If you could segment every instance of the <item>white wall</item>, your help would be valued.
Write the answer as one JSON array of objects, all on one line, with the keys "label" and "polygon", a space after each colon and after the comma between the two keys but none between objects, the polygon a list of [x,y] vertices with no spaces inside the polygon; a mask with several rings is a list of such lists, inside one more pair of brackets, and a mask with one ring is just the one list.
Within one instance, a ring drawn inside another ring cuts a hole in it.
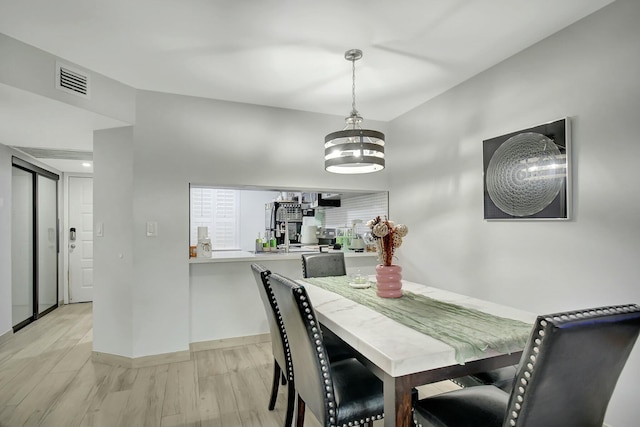
[{"label": "white wall", "polygon": [[[119,82],[86,69],[78,65],[0,33],[0,57],[11,59],[0,61],[0,83],[24,90],[58,101],[128,123],[135,123],[135,90]],[[91,93],[89,98],[73,95],[55,88],[56,65],[57,61],[77,69],[88,74],[90,78],[89,88]],[[0,141],[2,143],[11,143],[11,145],[19,145],[20,141]]]},{"label": "white wall", "polygon": [[136,284],[133,275],[133,266],[136,256],[133,246],[133,127],[118,128],[94,132],[94,217],[94,231],[97,223],[103,223],[103,237],[94,236],[94,257],[93,350],[127,357],[131,357],[133,351],[134,291]]},{"label": "white wall", "polygon": [[277,198],[281,193],[274,191],[262,191],[244,190],[240,192],[241,196],[240,203],[240,227],[241,249],[247,251],[255,251],[255,243],[258,233],[263,239],[265,236],[265,204],[271,202]]},{"label": "white wall", "polygon": [[[97,113],[94,118],[96,123],[106,126],[111,126],[122,122],[133,123],[135,119],[135,98],[136,92],[133,88],[96,73],[90,72],[91,97],[88,99],[65,93],[55,88],[55,72],[57,60],[85,71],[82,67],[0,33],[0,57],[7,60],[0,61],[0,84],[8,87],[30,92],[51,101],[57,102]],[[0,141],[0,203],[0,336],[11,330],[11,271],[10,264],[11,240],[10,236],[11,224],[11,156],[15,155],[31,163],[60,175],[60,172],[28,156],[11,149],[7,145],[25,145],[27,141]],[[63,300],[63,284],[64,264],[60,255],[59,272],[59,299]],[[58,186],[59,201],[63,200],[64,190],[61,179]],[[56,131],[42,134],[42,138],[53,138],[59,135]],[[63,205],[59,203],[59,217],[63,221]],[[38,99],[32,96],[27,99]]]},{"label": "white wall", "polygon": [[[342,127],[343,118],[302,112],[144,91],[138,91],[136,121],[131,140],[113,129],[97,132],[105,141],[95,140],[94,204],[94,221],[105,221],[105,239],[95,239],[95,285],[97,293],[106,292],[110,295],[95,296],[94,320],[95,334],[94,350],[134,357],[182,351],[189,349],[189,271],[188,256],[189,234],[189,183],[220,185],[257,185],[272,188],[319,188],[361,190],[386,190],[387,172],[366,176],[339,176],[324,172],[323,159],[324,135]],[[119,219],[130,231],[132,251],[128,253],[129,236],[123,239],[124,250],[118,241],[106,239],[113,219]],[[129,295],[123,281],[121,289],[108,287],[113,274],[121,270],[123,262],[132,262]],[[114,317],[122,315],[117,321],[130,326],[131,336],[109,333]],[[145,234],[146,221],[158,221],[158,237],[148,238]],[[131,166],[132,182],[112,182],[121,174],[129,176]],[[386,124],[371,122],[369,126],[386,132]],[[109,336],[109,342],[100,337],[98,333]],[[133,215],[126,221],[131,204]],[[131,318],[126,316],[131,301]],[[116,256],[124,251],[124,261]],[[245,279],[254,280],[249,273]],[[217,286],[213,279],[209,285]]]},{"label": "white wall", "polygon": [[[394,220],[407,224],[410,231],[398,253],[405,277],[441,287],[541,313],[570,309],[631,302],[640,303],[640,200],[637,196],[640,182],[637,164],[640,157],[640,49],[640,2],[619,0],[604,9],[528,49],[394,121],[390,134],[399,143],[389,152],[390,198]],[[486,222],[483,218],[482,140],[560,118],[571,117],[573,132],[573,217],[570,221]],[[637,403],[640,373],[640,346],[638,342],[623,374],[606,418],[616,427],[636,426],[640,413]]]}]

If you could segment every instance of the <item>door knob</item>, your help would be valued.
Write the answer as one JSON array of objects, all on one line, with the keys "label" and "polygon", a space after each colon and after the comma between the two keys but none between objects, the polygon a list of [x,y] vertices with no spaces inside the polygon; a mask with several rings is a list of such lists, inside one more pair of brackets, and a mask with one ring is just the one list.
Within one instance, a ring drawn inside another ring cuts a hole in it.
[{"label": "door knob", "polygon": [[75,244],[71,244],[70,247],[72,249],[73,249],[77,246]]}]

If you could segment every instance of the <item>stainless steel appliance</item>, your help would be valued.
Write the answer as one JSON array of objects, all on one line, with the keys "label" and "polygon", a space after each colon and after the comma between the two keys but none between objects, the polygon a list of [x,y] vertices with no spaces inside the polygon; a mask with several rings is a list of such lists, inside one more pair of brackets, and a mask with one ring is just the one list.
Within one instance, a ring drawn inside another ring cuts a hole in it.
[{"label": "stainless steel appliance", "polygon": [[334,245],[336,242],[336,228],[327,228],[321,227],[318,233],[318,245]]},{"label": "stainless steel appliance", "polygon": [[[299,243],[301,234],[302,222],[303,216],[302,205],[296,202],[282,201],[275,201],[270,203],[265,204],[265,229],[271,236],[275,236],[278,245],[285,243],[285,234],[289,235],[289,243]],[[288,225],[288,233],[285,233],[285,229]],[[284,208],[279,211],[280,207]]]}]

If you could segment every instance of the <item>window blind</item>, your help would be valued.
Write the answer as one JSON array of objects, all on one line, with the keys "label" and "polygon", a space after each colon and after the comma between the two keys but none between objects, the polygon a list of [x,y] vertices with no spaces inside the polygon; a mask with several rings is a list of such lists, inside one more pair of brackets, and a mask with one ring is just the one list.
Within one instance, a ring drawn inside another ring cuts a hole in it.
[{"label": "window blind", "polygon": [[203,187],[191,187],[190,194],[190,245],[197,245],[198,235],[197,231],[199,226],[206,226],[213,250],[236,250],[240,249],[239,238],[239,191],[230,189],[215,189]]}]

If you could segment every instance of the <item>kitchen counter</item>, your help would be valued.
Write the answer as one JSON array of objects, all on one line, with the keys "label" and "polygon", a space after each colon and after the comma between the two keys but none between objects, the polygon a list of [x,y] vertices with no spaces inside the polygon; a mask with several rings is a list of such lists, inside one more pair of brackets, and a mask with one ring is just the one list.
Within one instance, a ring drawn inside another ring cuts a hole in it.
[{"label": "kitchen counter", "polygon": [[[302,253],[316,253],[320,251],[316,247],[292,247],[288,253],[283,250],[276,252],[261,252],[257,253],[248,251],[218,251],[213,253],[211,258],[189,258],[189,264],[213,263],[236,262],[244,262],[248,261],[252,262],[273,261],[281,260],[300,259]],[[377,252],[366,252],[344,251],[330,249],[328,253],[344,252],[345,258],[360,257],[377,257]]]}]

